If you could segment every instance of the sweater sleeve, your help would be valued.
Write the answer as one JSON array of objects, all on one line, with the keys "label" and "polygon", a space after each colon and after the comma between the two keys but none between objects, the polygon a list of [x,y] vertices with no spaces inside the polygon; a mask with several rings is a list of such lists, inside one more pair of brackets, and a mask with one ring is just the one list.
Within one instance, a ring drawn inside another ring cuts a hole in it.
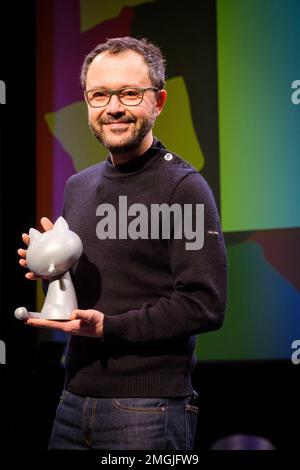
[{"label": "sweater sleeve", "polygon": [[[139,310],[132,310],[116,315],[105,314],[104,321],[104,341],[144,342],[171,339],[182,336],[188,336],[220,328],[223,322],[226,304],[227,278],[227,261],[224,241],[217,210],[212,192],[203,177],[197,173],[189,173],[176,186],[171,198],[170,205],[179,203],[183,209],[185,204],[193,207],[193,223],[194,229],[197,219],[195,215],[197,206],[201,215],[200,204],[204,205],[204,223],[198,224],[195,241],[191,240],[191,236],[184,230],[184,236],[177,239],[173,236],[170,240],[168,246],[171,272],[174,280],[172,294],[168,297],[161,297],[154,304],[144,303]],[[201,229],[204,242],[202,248],[196,245],[196,240],[201,238]]]}]

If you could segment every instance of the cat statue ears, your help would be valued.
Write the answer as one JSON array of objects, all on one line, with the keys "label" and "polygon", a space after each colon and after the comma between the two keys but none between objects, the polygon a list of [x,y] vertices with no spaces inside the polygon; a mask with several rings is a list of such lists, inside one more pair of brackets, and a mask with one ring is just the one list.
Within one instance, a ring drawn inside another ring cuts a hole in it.
[{"label": "cat statue ears", "polygon": [[80,239],[76,233],[70,230],[68,225],[63,217],[59,217],[51,229],[42,233],[32,227],[29,232],[30,242],[27,250],[26,259],[28,268],[37,275],[47,279],[63,273],[69,270],[79,258],[82,253],[82,244]]},{"label": "cat statue ears", "polygon": [[77,300],[76,295],[69,270],[79,259],[83,250],[82,243],[78,235],[74,232],[70,230],[66,221],[63,217],[59,217],[51,229],[42,233],[32,227],[29,232],[30,241],[26,255],[27,268],[36,275],[49,280],[48,290],[41,313],[35,312],[28,312],[25,307],[20,307],[15,310],[15,318],[22,320],[29,318],[38,318],[58,320],[65,320],[69,319],[71,312],[77,308]]},{"label": "cat statue ears", "polygon": [[[56,220],[51,230],[54,231],[65,231],[69,230],[69,228],[68,224],[65,219],[61,216]],[[43,233],[34,228],[30,228],[29,232],[30,244],[31,245],[32,244],[43,236]]]}]

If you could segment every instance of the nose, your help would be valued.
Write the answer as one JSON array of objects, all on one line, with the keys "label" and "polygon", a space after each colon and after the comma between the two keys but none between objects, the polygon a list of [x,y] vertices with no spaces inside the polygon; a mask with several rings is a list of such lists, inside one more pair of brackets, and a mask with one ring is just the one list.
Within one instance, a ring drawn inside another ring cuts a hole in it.
[{"label": "nose", "polygon": [[114,114],[116,114],[124,112],[124,107],[120,101],[117,95],[112,95],[109,103],[106,108],[107,113]]}]

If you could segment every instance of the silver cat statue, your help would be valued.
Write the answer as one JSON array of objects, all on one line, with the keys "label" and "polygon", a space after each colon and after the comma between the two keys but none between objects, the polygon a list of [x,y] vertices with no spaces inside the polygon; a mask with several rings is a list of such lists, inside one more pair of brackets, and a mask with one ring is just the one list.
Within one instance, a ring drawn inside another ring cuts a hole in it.
[{"label": "silver cat statue", "polygon": [[82,243],[78,235],[69,229],[68,225],[63,217],[59,217],[55,223],[52,229],[42,233],[32,227],[29,232],[30,242],[27,250],[26,259],[28,268],[36,275],[49,280],[49,284],[43,307],[41,312],[30,312],[24,307],[20,307],[15,310],[15,317],[20,320],[24,320],[28,318],[36,318],[52,320],[68,320],[72,311],[77,308],[77,300],[76,295],[69,270],[79,259],[83,250]]}]

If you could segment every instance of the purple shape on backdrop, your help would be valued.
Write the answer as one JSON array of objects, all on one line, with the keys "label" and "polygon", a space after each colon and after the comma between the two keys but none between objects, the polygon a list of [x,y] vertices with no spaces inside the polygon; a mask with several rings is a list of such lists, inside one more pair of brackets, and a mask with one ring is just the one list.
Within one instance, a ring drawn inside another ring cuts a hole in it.
[{"label": "purple shape on backdrop", "polygon": [[133,14],[132,8],[123,8],[119,17],[106,21],[82,33],[80,31],[80,9],[79,0],[70,0],[62,2],[57,0],[55,1],[54,48],[54,109],[50,111],[56,111],[62,107],[83,99],[79,78],[80,70],[85,55],[97,44],[105,40],[109,37],[129,35],[130,30],[130,26]]},{"label": "purple shape on backdrop", "polygon": [[55,176],[53,191],[52,195],[53,201],[53,220],[56,220],[62,213],[62,208],[64,188],[66,180],[73,174],[76,172],[73,162],[69,155],[62,147],[59,141],[54,138],[52,151],[54,156],[53,163],[53,172]]},{"label": "purple shape on backdrop", "polygon": [[[130,32],[130,26],[133,14],[132,8],[124,8],[118,17],[104,22],[83,33],[80,32],[80,4],[79,0],[70,0],[66,1],[54,0],[54,12],[53,75],[53,109],[45,111],[48,112],[54,112],[75,102],[82,100],[82,91],[79,80],[79,75],[82,62],[86,54],[97,44],[109,37],[120,36],[127,36]],[[53,201],[53,217],[56,218],[61,212],[65,180],[75,172],[74,166],[70,156],[53,137],[54,142],[53,149],[53,168],[54,172]]]}]

